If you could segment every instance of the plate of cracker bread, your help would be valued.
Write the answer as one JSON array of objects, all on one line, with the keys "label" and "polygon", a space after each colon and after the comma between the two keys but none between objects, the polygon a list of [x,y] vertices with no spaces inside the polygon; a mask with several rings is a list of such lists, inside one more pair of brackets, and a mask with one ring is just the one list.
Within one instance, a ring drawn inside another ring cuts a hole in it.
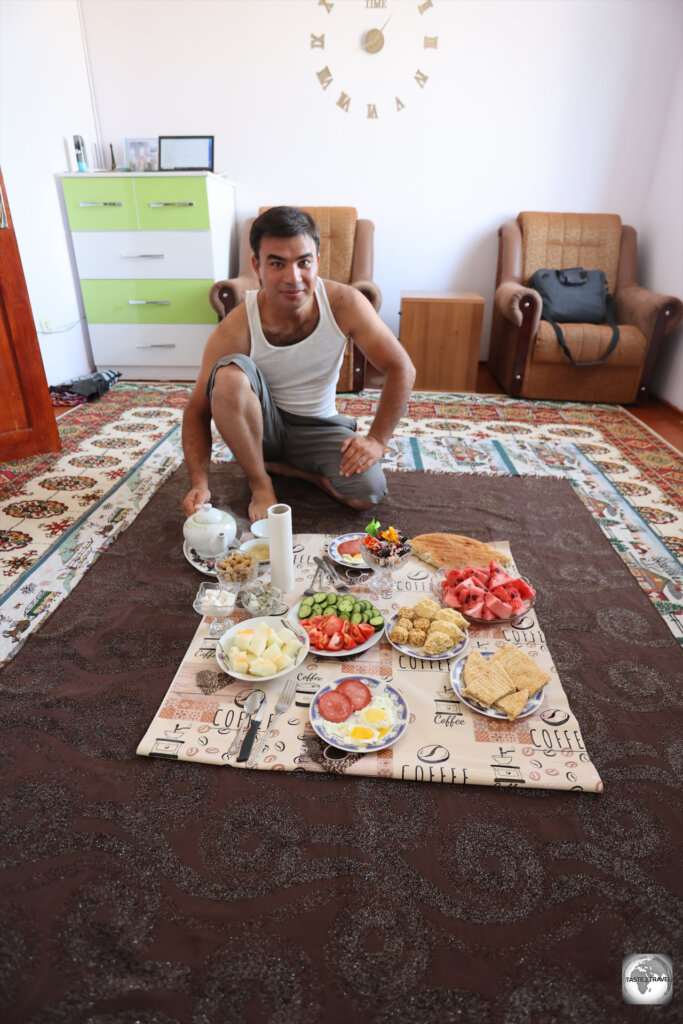
[{"label": "plate of cracker bread", "polygon": [[430,661],[440,661],[463,656],[469,644],[468,624],[466,619],[453,609],[447,608],[428,597],[424,597],[412,606],[404,606],[386,622],[386,636],[393,647],[400,652],[410,656]]},{"label": "plate of cracker bread", "polygon": [[494,652],[471,651],[465,659],[460,659],[452,666],[450,680],[455,693],[472,711],[491,717],[512,722],[534,713],[543,701],[545,687],[551,677],[534,660],[514,645],[508,643]]}]

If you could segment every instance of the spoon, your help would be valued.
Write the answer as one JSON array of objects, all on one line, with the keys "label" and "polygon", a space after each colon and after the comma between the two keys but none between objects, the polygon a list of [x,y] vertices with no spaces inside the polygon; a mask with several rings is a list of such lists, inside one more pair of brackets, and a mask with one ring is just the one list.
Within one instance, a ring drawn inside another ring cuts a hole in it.
[{"label": "spoon", "polygon": [[242,723],[239,730],[228,751],[228,756],[230,756],[238,751],[243,737],[252,715],[255,713],[260,705],[264,695],[258,690],[252,690],[245,703],[243,709],[246,717]]}]

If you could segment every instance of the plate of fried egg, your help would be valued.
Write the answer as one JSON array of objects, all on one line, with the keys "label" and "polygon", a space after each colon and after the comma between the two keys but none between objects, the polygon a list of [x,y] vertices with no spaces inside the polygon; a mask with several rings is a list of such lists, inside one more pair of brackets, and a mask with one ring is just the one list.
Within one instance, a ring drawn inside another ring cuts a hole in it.
[{"label": "plate of fried egg", "polygon": [[310,705],[309,712],[311,724],[318,737],[328,744],[340,750],[352,753],[374,753],[391,746],[403,735],[408,724],[410,712],[403,696],[391,685],[366,676],[349,676],[340,678],[320,688]]},{"label": "plate of fried egg", "polygon": [[333,560],[344,566],[353,567],[365,567],[366,563],[361,552],[361,546],[363,539],[368,535],[365,533],[348,533],[339,536],[329,542],[328,549],[328,553]]}]

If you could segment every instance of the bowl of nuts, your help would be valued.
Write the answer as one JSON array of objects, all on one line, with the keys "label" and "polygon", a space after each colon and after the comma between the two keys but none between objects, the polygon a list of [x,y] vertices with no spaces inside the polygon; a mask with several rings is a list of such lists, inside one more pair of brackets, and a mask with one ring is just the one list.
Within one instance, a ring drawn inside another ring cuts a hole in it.
[{"label": "bowl of nuts", "polygon": [[214,570],[221,584],[230,585],[231,589],[238,589],[257,578],[259,571],[259,559],[249,552],[238,550],[234,550],[216,560]]}]

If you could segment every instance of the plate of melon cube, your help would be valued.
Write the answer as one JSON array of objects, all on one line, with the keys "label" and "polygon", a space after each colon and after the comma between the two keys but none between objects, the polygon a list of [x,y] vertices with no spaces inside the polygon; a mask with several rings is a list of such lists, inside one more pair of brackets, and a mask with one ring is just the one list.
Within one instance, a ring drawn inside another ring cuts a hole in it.
[{"label": "plate of melon cube", "polygon": [[216,646],[216,658],[221,668],[232,677],[243,680],[275,678],[293,670],[302,663],[309,651],[308,636],[302,628],[284,626],[282,619],[274,616],[264,616],[249,619],[234,625],[221,636]]}]

